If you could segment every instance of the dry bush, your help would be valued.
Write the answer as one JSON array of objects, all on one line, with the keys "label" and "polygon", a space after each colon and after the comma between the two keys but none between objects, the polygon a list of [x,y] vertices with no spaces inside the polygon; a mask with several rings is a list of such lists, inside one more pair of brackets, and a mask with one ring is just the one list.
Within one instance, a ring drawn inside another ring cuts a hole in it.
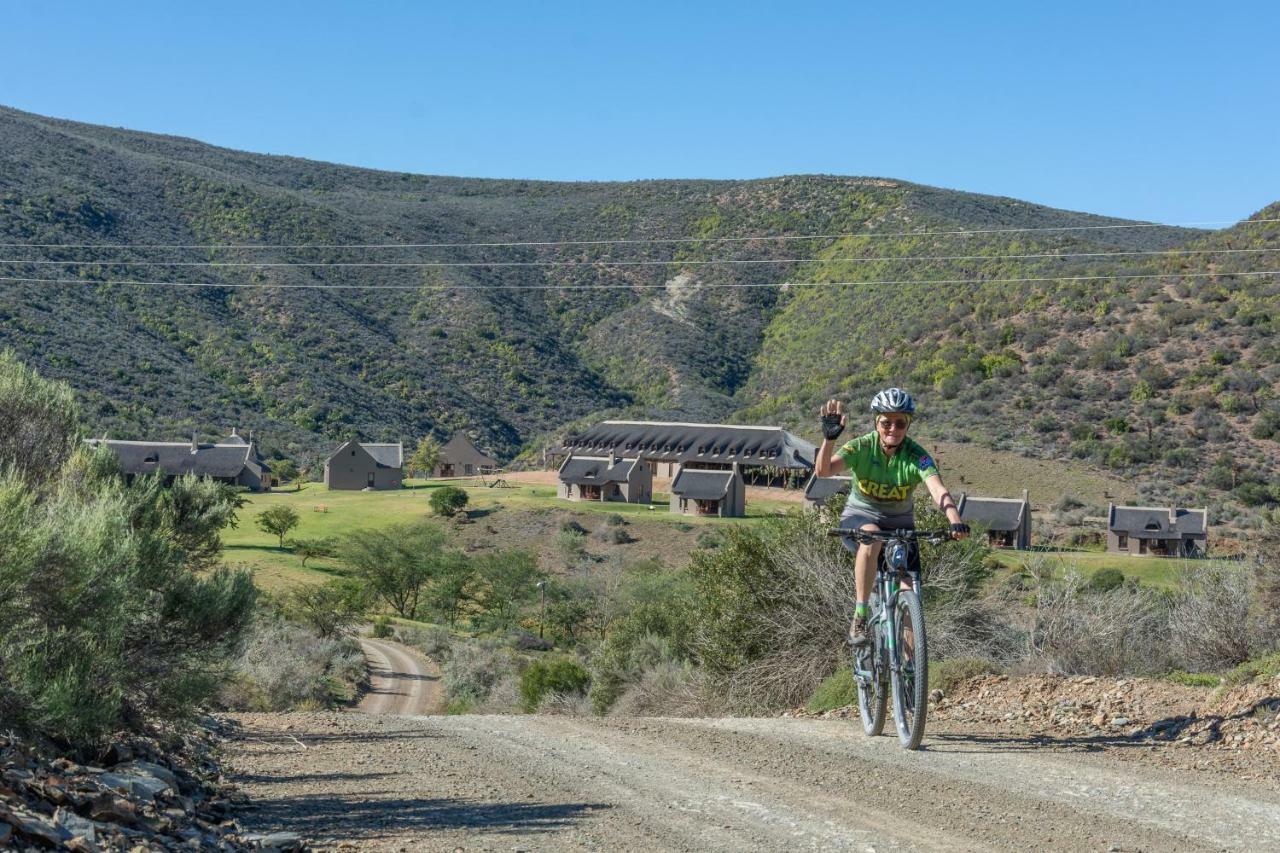
[{"label": "dry bush", "polygon": [[436,660],[443,660],[449,653],[453,640],[448,630],[439,626],[433,626],[422,628],[414,626],[396,626],[395,633],[397,641],[420,651],[429,658]]},{"label": "dry bush", "polygon": [[543,697],[537,709],[537,713],[564,716],[590,716],[592,712],[590,701],[584,693],[575,693],[550,692]]},{"label": "dry bush", "polygon": [[1106,592],[1091,592],[1082,576],[1073,570],[1060,580],[1039,576],[1028,657],[1020,667],[1064,674],[1109,675],[1153,674],[1173,669],[1169,651],[1169,621],[1168,606],[1160,595],[1144,588],[1127,586]]},{"label": "dry bush", "polygon": [[1247,566],[1230,566],[1190,563],[1182,572],[1182,591],[1172,608],[1170,631],[1172,647],[1179,660],[1179,667],[1193,671],[1217,670],[1231,668],[1275,648],[1274,611],[1266,606],[1266,576]]},{"label": "dry bush", "polygon": [[351,638],[323,640],[307,629],[295,625],[263,618],[256,622],[241,654],[235,662],[232,679],[225,684],[218,698],[220,705],[233,710],[280,711],[327,706],[350,696],[334,695],[333,688],[338,685],[344,693],[352,693],[365,676],[366,668],[364,656],[357,641]]},{"label": "dry bush", "polygon": [[624,692],[610,710],[610,715],[635,717],[646,716],[691,717],[714,715],[720,709],[699,671],[690,664],[666,660],[657,663],[643,672],[637,681]]},{"label": "dry bush", "polygon": [[980,658],[1004,664],[1011,663],[1025,647],[1025,633],[1011,617],[1010,602],[1003,597],[1003,591],[985,584],[986,574],[981,565],[982,552],[975,548],[941,547],[926,557],[927,574],[923,582],[929,655],[934,660],[953,658]]},{"label": "dry bush", "polygon": [[475,713],[492,714],[507,714],[520,713],[520,705],[521,701],[519,676],[513,671],[500,676],[490,689],[484,699],[475,709]]},{"label": "dry bush", "polygon": [[464,700],[481,706],[488,700],[491,690],[504,679],[515,675],[515,665],[510,651],[499,642],[480,640],[473,640],[455,644],[443,666],[443,686],[448,697],[452,700]]}]

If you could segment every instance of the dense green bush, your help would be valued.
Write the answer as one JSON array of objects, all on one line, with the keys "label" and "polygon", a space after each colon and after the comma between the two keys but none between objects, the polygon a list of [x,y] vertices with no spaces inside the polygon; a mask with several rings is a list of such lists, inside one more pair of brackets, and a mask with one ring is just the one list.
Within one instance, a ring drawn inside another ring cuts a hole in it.
[{"label": "dense green bush", "polygon": [[856,685],[849,665],[844,665],[821,683],[806,704],[806,709],[816,714],[856,704],[857,700]]},{"label": "dense green bush", "polygon": [[451,516],[458,511],[466,507],[469,501],[469,496],[465,490],[454,486],[443,486],[433,490],[428,501],[435,514],[442,516]]},{"label": "dense green bush", "polygon": [[1119,569],[1111,568],[1103,568],[1093,573],[1090,577],[1087,584],[1088,589],[1095,592],[1107,592],[1125,585],[1125,576]]},{"label": "dense green bush", "polygon": [[529,665],[520,676],[520,692],[522,709],[529,713],[535,712],[546,696],[551,693],[570,694],[584,694],[590,683],[590,675],[587,670],[578,660],[568,657],[559,657],[548,660],[539,660]]},{"label": "dense green bush", "polygon": [[[189,477],[176,479],[168,489],[154,476],[126,483],[110,450],[80,448],[70,458],[45,460],[39,473],[11,458],[0,458],[0,584],[5,604],[0,610],[0,716],[14,724],[69,742],[90,743],[121,727],[141,725],[149,719],[183,719],[214,693],[251,619],[255,593],[250,574],[216,567],[219,529],[232,522],[240,500],[230,487]],[[27,420],[15,428],[18,433],[43,432],[48,448],[74,447],[74,424],[66,416],[67,391],[23,371],[12,362],[0,360],[0,388],[19,388],[18,400],[63,401],[58,405],[17,405]],[[0,452],[13,453],[16,446],[7,443]]]}]

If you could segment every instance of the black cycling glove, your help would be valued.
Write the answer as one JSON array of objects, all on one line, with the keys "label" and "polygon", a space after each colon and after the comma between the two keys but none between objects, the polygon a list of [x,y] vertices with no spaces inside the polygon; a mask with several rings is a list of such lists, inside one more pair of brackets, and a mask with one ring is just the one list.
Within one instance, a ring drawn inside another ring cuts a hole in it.
[{"label": "black cycling glove", "polygon": [[962,522],[960,523],[953,523],[949,526],[952,534],[969,534],[971,531],[968,524]]},{"label": "black cycling glove", "polygon": [[839,437],[844,430],[844,426],[841,421],[843,416],[840,414],[826,414],[821,416],[822,431],[825,439],[829,440],[833,440]]}]

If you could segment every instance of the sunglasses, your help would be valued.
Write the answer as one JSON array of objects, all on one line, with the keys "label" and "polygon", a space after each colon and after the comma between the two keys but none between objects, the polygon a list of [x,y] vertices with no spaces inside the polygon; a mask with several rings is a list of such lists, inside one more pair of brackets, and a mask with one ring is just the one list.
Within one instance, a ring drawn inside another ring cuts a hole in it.
[{"label": "sunglasses", "polygon": [[877,421],[877,426],[882,429],[887,430],[893,429],[896,430],[905,430],[909,424],[909,420],[905,419],[894,419],[882,418]]}]

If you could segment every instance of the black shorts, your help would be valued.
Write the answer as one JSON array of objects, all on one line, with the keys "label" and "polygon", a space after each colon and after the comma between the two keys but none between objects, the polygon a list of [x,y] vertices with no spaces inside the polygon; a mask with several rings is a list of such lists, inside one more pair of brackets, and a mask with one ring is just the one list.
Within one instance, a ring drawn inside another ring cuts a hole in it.
[{"label": "black shorts", "polygon": [[[874,524],[882,530],[914,529],[914,516],[911,512],[893,515],[886,515],[856,508],[846,508],[842,513],[839,527],[843,529],[858,529],[867,524]],[[847,549],[856,553],[860,543],[843,537],[842,542]],[[918,566],[918,548],[911,542],[910,551],[913,568]]]}]

